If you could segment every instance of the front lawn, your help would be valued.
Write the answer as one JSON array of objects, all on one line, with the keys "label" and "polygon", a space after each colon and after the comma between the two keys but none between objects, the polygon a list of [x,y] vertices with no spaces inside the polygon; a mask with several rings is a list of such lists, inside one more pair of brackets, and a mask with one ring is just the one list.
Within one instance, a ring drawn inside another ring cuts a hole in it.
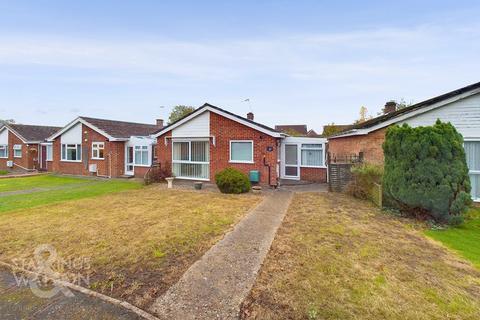
[{"label": "front lawn", "polygon": [[344,195],[332,193],[321,194],[309,193],[296,195],[261,270],[253,289],[242,307],[242,318],[247,319],[436,319],[480,319],[480,272],[451,252],[429,240],[406,220],[387,215],[368,203]]},{"label": "front lawn", "polygon": [[427,236],[441,242],[446,246],[458,253],[465,258],[469,260],[478,268],[480,268],[480,208],[474,208],[469,211],[465,220],[465,223],[459,226],[450,228],[443,230],[429,230],[425,232]]},{"label": "front lawn", "polygon": [[68,184],[72,184],[85,183],[93,180],[90,179],[80,178],[78,177],[60,176],[48,174],[46,175],[42,175],[25,177],[11,178],[6,178],[0,179],[0,192],[7,192],[21,190],[26,190],[42,188],[49,188],[61,186]]},{"label": "front lawn", "polygon": [[51,244],[63,260],[86,258],[90,259],[91,269],[82,273],[89,275],[92,289],[123,299],[145,308],[159,295],[167,290],[169,286],[176,282],[191,264],[199,258],[254,206],[260,201],[261,197],[254,195],[227,195],[212,193],[171,190],[166,190],[156,186],[136,190],[123,192],[11,212],[0,216],[0,260],[10,262],[20,258],[31,258],[36,247],[42,244]]},{"label": "front lawn", "polygon": [[20,209],[28,208],[66,201],[97,196],[110,193],[141,188],[141,183],[124,180],[112,180],[90,179],[49,175],[28,177],[0,179],[0,215],[5,212]]}]

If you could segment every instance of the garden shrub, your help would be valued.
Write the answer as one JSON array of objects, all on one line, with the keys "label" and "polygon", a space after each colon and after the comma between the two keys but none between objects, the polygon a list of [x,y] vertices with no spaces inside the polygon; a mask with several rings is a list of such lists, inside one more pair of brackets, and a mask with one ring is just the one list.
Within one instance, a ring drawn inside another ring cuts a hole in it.
[{"label": "garden shrub", "polygon": [[385,196],[401,210],[422,218],[430,217],[438,222],[456,224],[461,223],[463,215],[467,210],[471,202],[470,193],[471,188],[463,144],[463,138],[450,123],[444,123],[438,120],[434,126],[412,128],[405,124],[401,126],[393,126],[388,129],[383,147],[385,156],[384,175],[383,181]]},{"label": "garden shrub", "polygon": [[371,194],[375,184],[381,184],[382,182],[383,170],[382,166],[366,163],[362,163],[353,166],[351,170],[353,178],[351,183],[347,186],[347,192],[356,197],[362,199],[371,199],[372,195]]},{"label": "garden shrub", "polygon": [[249,179],[244,173],[236,169],[232,168],[227,168],[215,174],[215,180],[218,187],[222,193],[229,193],[236,194],[248,192],[250,190],[251,186]]}]

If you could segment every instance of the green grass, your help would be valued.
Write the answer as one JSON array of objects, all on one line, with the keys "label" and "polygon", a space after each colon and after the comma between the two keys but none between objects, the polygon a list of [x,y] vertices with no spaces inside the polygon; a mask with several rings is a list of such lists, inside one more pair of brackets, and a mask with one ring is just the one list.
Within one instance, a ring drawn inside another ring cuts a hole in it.
[{"label": "green grass", "polygon": [[8,171],[4,170],[0,170],[0,175],[7,175],[8,173]]},{"label": "green grass", "polygon": [[49,188],[71,184],[85,183],[94,180],[88,180],[84,178],[69,177],[52,175],[40,175],[38,176],[27,177],[17,178],[8,178],[0,180],[0,192],[12,191],[25,190],[39,188]]},{"label": "green grass", "polygon": [[459,226],[443,230],[431,230],[425,231],[426,235],[442,243],[446,246],[470,261],[478,268],[480,268],[480,208],[471,209],[467,215],[465,223]]},{"label": "green grass", "polygon": [[116,192],[142,188],[141,184],[137,182],[116,180],[89,180],[78,178],[51,176],[34,177],[43,179],[34,179],[30,185],[26,180],[32,178],[27,178],[5,179],[14,182],[11,186],[2,186],[5,188],[10,187],[9,191],[22,190],[20,187],[23,183],[25,190],[31,189],[34,184],[35,188],[42,187],[52,187],[65,186],[65,189],[61,189],[5,196],[0,197],[0,213],[20,209],[24,209],[71,200],[93,197],[105,194]]}]

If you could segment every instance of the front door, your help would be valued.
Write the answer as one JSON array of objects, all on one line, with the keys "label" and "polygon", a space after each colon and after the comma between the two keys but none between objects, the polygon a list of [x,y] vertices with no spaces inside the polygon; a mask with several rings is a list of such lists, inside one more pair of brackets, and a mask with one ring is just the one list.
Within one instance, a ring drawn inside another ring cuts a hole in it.
[{"label": "front door", "polygon": [[44,171],[47,170],[47,159],[46,161],[47,155],[47,146],[45,145],[41,145],[40,160],[40,170]]},{"label": "front door", "polygon": [[298,157],[298,144],[284,144],[284,148],[283,152],[284,156],[283,170],[283,178],[288,179],[300,179],[300,173]]},{"label": "front door", "polygon": [[134,148],[129,146],[126,147],[125,166],[126,164],[125,171],[125,175],[134,175]]}]

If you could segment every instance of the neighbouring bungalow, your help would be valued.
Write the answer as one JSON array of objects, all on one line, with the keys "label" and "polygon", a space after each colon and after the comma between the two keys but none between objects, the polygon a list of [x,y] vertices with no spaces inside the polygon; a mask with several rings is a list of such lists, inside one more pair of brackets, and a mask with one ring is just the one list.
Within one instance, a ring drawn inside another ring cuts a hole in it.
[{"label": "neighbouring bungalow", "polygon": [[48,138],[53,148],[51,165],[47,167],[49,171],[65,174],[107,177],[119,177],[128,176],[143,177],[152,165],[155,155],[154,147],[155,141],[150,135],[154,132],[163,127],[163,120],[158,120],[156,125],[82,117],[78,117],[63,128]]},{"label": "neighbouring bungalow", "polygon": [[51,150],[51,143],[48,143],[46,139],[62,128],[58,127],[34,125],[12,124],[5,124],[0,129],[0,170],[15,171],[47,170],[48,162],[52,155]]},{"label": "neighbouring bungalow", "polygon": [[216,173],[228,167],[236,168],[249,175],[251,171],[258,171],[260,175],[259,184],[277,186],[281,179],[301,180],[321,182],[327,182],[327,173],[325,159],[325,147],[326,139],[320,138],[298,137],[291,137],[284,133],[254,121],[254,115],[250,111],[245,118],[209,104],[205,104],[189,115],[157,131],[153,136],[157,139],[158,161],[161,166],[171,169],[175,177],[182,179],[213,181]]},{"label": "neighbouring bungalow", "polygon": [[383,115],[356,125],[346,131],[328,138],[329,152],[331,159],[342,158],[346,155],[361,154],[366,162],[383,165],[384,158],[382,146],[385,139],[385,133],[388,127],[394,124],[408,124],[413,127],[433,125],[437,119],[446,122],[450,122],[463,135],[467,161],[469,169],[472,188],[472,198],[480,202],[480,82],[479,82],[396,111],[396,102],[388,102],[385,107]]}]

